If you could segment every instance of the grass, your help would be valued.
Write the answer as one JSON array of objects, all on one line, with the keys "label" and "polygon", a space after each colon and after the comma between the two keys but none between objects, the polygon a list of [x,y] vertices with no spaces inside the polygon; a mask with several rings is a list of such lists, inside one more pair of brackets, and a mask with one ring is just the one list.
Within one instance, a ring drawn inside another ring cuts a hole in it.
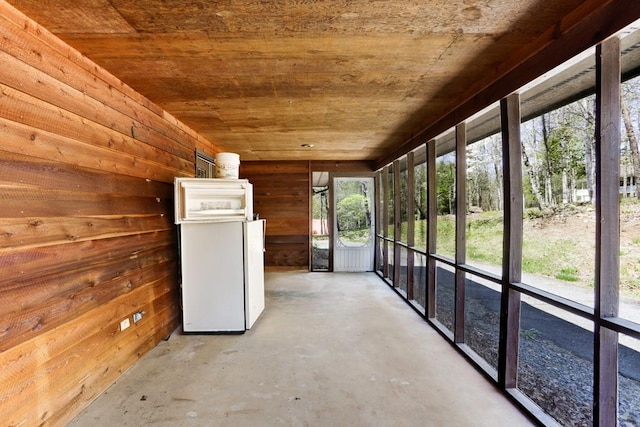
[{"label": "grass", "polygon": [[632,198],[622,198],[620,201],[620,209],[622,214],[624,214],[633,213],[637,208],[640,204],[640,199]]},{"label": "grass", "polygon": [[[526,210],[525,215],[525,231],[522,251],[523,257],[522,269],[524,273],[533,274],[575,284],[586,287],[594,287],[594,251],[595,243],[593,234],[575,231],[575,221],[582,221],[594,213],[581,207],[568,206],[560,214],[553,211]],[[497,266],[502,265],[503,239],[503,217],[501,212],[484,212],[467,216],[466,233],[466,258],[468,263],[479,263]],[[621,244],[620,253],[620,288],[626,295],[640,301],[640,238],[636,235]],[[437,217],[437,254],[455,258],[455,219],[453,215]],[[623,199],[621,203],[621,220],[627,220],[626,230],[634,226],[639,211],[640,202],[630,199]],[[415,235],[416,239],[415,246],[426,248],[426,222],[417,222]],[[568,232],[562,219],[569,221],[574,218],[574,232]],[[406,241],[406,224],[402,224],[400,240]],[[548,228],[539,224],[556,224]],[[582,217],[572,217],[581,213]]]},{"label": "grass", "polygon": [[436,252],[445,256],[453,258],[455,257],[455,218],[448,216],[444,217],[438,217],[437,222]]},{"label": "grass", "polygon": [[549,277],[555,277],[561,280],[566,280],[561,277],[571,277],[573,282],[578,281],[578,269],[574,267],[577,248],[577,242],[571,239],[533,238],[525,238],[523,245],[523,271],[529,273],[543,275]]},{"label": "grass", "polygon": [[570,268],[564,268],[560,270],[560,272],[555,275],[555,278],[560,280],[572,282],[577,282],[579,279],[578,273],[578,269],[577,269],[573,267],[568,267]]},{"label": "grass", "polygon": [[545,275],[548,275],[548,261],[546,255],[541,257],[524,257],[523,260],[522,267],[523,271],[530,273],[537,273]]},{"label": "grass", "polygon": [[[466,256],[468,261],[475,261],[489,264],[500,265],[502,262],[503,240],[503,220],[501,212],[487,212],[467,217],[466,244]],[[455,254],[455,221],[453,216],[442,216],[438,217],[437,228],[437,253],[454,258]]]},{"label": "grass", "polygon": [[[534,229],[525,233],[523,245],[523,272],[548,277],[589,287],[593,287],[593,255],[585,255],[583,247],[585,240],[578,241],[571,236],[550,236],[540,229]],[[498,266],[502,265],[503,237],[503,221],[501,212],[485,212],[467,217],[466,252],[467,262],[475,262]],[[439,216],[437,227],[437,253],[451,257],[455,257],[455,221],[453,216]],[[626,269],[621,268],[622,287],[626,289],[637,289],[640,294],[640,285],[634,277],[637,268],[631,269],[628,274]],[[551,214],[541,216],[531,215],[526,217],[525,222],[540,220]],[[578,268],[577,263],[585,264]],[[631,255],[627,249],[625,255]],[[640,239],[636,238],[634,243]]]},{"label": "grass", "polygon": [[[524,272],[546,276],[574,282],[579,281],[578,270],[572,266],[572,254],[576,252],[575,242],[570,239],[561,239],[553,241],[548,239],[528,238],[523,243],[523,263],[522,267]],[[503,218],[501,212],[486,212],[467,217],[466,248],[467,262],[479,262],[492,265],[501,265],[503,257]],[[437,253],[449,257],[455,257],[455,221],[453,216],[439,216],[437,224]]]},{"label": "grass", "polygon": [[[585,276],[592,276],[592,269],[576,267],[576,259],[585,259],[580,246],[570,235],[550,236],[545,230],[530,228],[524,234],[522,253],[522,271],[527,273],[550,277],[569,282],[578,282],[585,280]],[[468,262],[476,261],[501,266],[503,255],[503,218],[501,212],[485,212],[479,215],[473,215],[467,218],[467,233],[466,238]],[[542,213],[538,211],[530,215],[525,214],[525,223],[539,221],[554,215],[551,211]],[[581,276],[581,272],[588,273]],[[589,277],[586,281],[593,281]]]},{"label": "grass", "polygon": [[485,212],[467,218],[466,243],[467,241],[466,256],[469,261],[474,261],[497,265],[501,265],[503,257],[503,217],[501,212]]}]

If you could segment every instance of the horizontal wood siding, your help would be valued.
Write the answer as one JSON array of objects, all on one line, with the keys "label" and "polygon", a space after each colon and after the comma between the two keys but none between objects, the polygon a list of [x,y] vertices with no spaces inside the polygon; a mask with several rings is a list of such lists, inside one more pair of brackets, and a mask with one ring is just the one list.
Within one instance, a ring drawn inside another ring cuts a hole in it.
[{"label": "horizontal wood siding", "polygon": [[[3,425],[64,425],[149,350],[178,326],[180,317],[176,231],[173,221],[173,177],[193,176],[195,148],[214,154],[217,148],[5,3],[0,1],[0,234],[0,412]],[[120,332],[120,321],[139,311],[145,312],[141,321]],[[294,211],[294,194],[282,197],[290,210]],[[274,220],[273,228],[287,226]],[[306,190],[298,196],[306,199]]]},{"label": "horizontal wood siding", "polygon": [[266,247],[265,262],[267,266],[308,268],[309,262],[309,161],[289,161],[283,162],[261,161],[245,161],[240,164],[240,177],[249,179],[254,187],[254,212],[259,213],[260,217],[266,219]]}]

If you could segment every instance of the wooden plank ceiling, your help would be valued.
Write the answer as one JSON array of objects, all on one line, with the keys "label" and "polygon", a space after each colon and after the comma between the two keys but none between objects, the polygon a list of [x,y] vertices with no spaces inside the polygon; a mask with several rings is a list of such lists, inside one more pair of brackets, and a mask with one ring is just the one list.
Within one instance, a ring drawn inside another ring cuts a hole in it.
[{"label": "wooden plank ceiling", "polygon": [[[361,0],[171,0],[8,0],[14,6],[224,150],[240,153],[242,160],[379,160],[470,96],[469,87],[483,87],[495,78],[500,64],[526,57],[529,48],[544,32],[561,24],[576,7],[585,15],[600,2],[579,0],[405,0],[383,1]],[[313,148],[302,148],[301,144],[313,144]]]}]

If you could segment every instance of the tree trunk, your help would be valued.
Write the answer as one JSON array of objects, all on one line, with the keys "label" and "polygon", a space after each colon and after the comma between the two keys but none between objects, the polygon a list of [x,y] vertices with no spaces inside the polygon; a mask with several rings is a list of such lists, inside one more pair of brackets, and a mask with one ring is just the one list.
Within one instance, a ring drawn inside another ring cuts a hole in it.
[{"label": "tree trunk", "polygon": [[593,176],[594,176],[594,168],[592,144],[590,138],[585,138],[585,161],[586,179],[587,188],[588,190],[589,200],[593,205],[594,201],[594,190],[595,188]]},{"label": "tree trunk", "polygon": [[586,182],[589,200],[592,204],[595,203],[594,197],[595,191],[595,164],[594,160],[595,154],[594,140],[595,142],[594,115],[594,109],[591,98],[585,98],[577,102],[582,116],[586,122],[585,128],[583,129],[585,153],[585,162]]},{"label": "tree trunk", "polygon": [[633,173],[635,177],[635,194],[636,198],[640,199],[640,156],[638,146],[638,142],[626,103],[623,97],[621,95],[621,111],[629,142],[632,159],[633,169]]},{"label": "tree trunk", "polygon": [[532,189],[540,210],[544,209],[546,206],[543,198],[540,192],[540,187],[537,176],[535,172],[532,168],[527,154],[524,145],[521,141],[522,148],[523,160],[524,165],[529,176],[530,181]]},{"label": "tree trunk", "polygon": [[[542,114],[541,118],[543,137],[543,142],[545,149],[545,164],[546,168],[545,189],[545,198],[547,205],[555,205],[555,201],[553,197],[552,179],[553,173],[552,165],[551,160],[551,153],[549,145],[549,141],[548,122],[549,120],[547,115]],[[547,118],[545,120],[545,115]]]},{"label": "tree trunk", "polygon": [[492,154],[493,160],[494,171],[496,179],[495,189],[497,197],[497,210],[504,210],[503,197],[503,186],[502,163],[502,152],[501,147],[497,144],[493,144],[494,149]]},{"label": "tree trunk", "polygon": [[621,112],[622,114],[626,132],[628,137],[631,154],[633,167],[633,174],[635,178],[636,189],[635,187],[636,198],[640,198],[640,156],[638,148],[638,142],[626,103],[621,96]]},{"label": "tree trunk", "polygon": [[418,211],[419,215],[417,219],[420,220],[422,219],[427,218],[427,212],[421,207],[422,205],[421,201],[418,199],[414,197],[414,199],[415,209]]},{"label": "tree trunk", "polygon": [[494,162],[494,170],[496,177],[495,191],[496,193],[496,210],[503,210],[503,198],[502,193],[503,195],[502,184],[502,171],[499,163]]},{"label": "tree trunk", "polygon": [[361,182],[360,187],[360,192],[364,197],[365,220],[366,224],[364,224],[368,227],[371,226],[372,222],[371,212],[372,210],[370,205],[369,207],[368,187],[367,183],[363,182]]}]

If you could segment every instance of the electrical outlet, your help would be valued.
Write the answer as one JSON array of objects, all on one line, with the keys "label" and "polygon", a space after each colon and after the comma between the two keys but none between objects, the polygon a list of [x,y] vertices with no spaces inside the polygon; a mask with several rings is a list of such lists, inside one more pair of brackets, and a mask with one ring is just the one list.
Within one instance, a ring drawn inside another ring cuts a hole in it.
[{"label": "electrical outlet", "polygon": [[130,327],[130,321],[128,317],[120,322],[120,330],[123,331],[128,328]]},{"label": "electrical outlet", "polygon": [[143,315],[146,312],[142,311],[141,311],[134,313],[132,317],[133,317],[133,322],[136,323],[141,320]]}]

